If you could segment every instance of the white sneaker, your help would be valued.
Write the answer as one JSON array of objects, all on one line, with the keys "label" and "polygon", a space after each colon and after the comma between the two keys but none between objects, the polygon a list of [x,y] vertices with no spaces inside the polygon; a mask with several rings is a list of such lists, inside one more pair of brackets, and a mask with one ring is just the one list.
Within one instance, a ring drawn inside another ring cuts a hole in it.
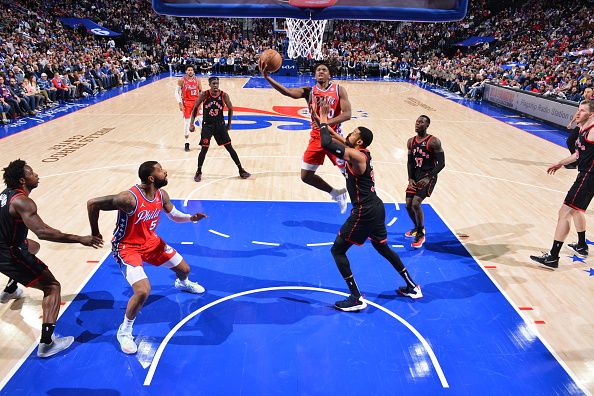
[{"label": "white sneaker", "polygon": [[346,212],[348,200],[347,199],[347,194],[346,189],[340,189],[339,192],[341,192],[332,198],[332,199],[338,203],[339,205],[341,214],[343,214]]},{"label": "white sneaker", "polygon": [[121,324],[118,330],[117,335],[117,339],[120,345],[122,352],[129,354],[135,354],[138,348],[131,333],[128,333],[121,331]]},{"label": "white sneaker", "polygon": [[70,336],[64,337],[52,337],[52,341],[50,344],[40,343],[37,350],[37,356],[41,358],[46,358],[54,355],[68,348],[74,342],[74,337]]},{"label": "white sneaker", "polygon": [[184,284],[179,279],[175,279],[175,288],[179,290],[184,291],[195,294],[201,294],[205,292],[205,288],[199,284],[195,282],[189,281],[187,278]]},{"label": "white sneaker", "polygon": [[3,291],[0,295],[0,303],[4,304],[8,302],[12,299],[18,299],[22,297],[23,293],[23,289],[19,288],[18,288],[12,293],[8,293]]},{"label": "white sneaker", "polygon": [[405,286],[400,287],[397,292],[402,296],[410,297],[410,298],[414,299],[418,299],[423,297],[423,296],[420,285],[417,285],[417,286],[413,288]]}]

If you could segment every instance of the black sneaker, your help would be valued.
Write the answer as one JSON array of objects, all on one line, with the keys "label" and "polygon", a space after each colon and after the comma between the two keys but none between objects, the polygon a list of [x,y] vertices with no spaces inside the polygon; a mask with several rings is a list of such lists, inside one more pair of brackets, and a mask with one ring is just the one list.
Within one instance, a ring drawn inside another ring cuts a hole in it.
[{"label": "black sneaker", "polygon": [[249,178],[252,175],[244,169],[243,168],[239,170],[239,174],[240,178],[245,179]]},{"label": "black sneaker", "polygon": [[411,297],[409,298],[417,299],[423,297],[420,285],[415,286],[417,287],[404,286],[400,287],[397,291],[398,294],[402,296]]},{"label": "black sneaker", "polygon": [[340,301],[335,302],[335,308],[340,310],[349,312],[350,311],[359,311],[365,309],[367,306],[367,304],[359,298],[357,298],[352,295],[350,295],[347,299]]},{"label": "black sneaker", "polygon": [[540,256],[531,255],[530,258],[534,261],[535,261],[549,268],[553,269],[558,268],[559,262],[559,257],[554,257],[550,255],[551,254],[547,252]]},{"label": "black sneaker", "polygon": [[588,252],[589,250],[588,245],[581,245],[578,243],[574,244],[568,244],[568,246],[578,254],[586,257],[588,256]]},{"label": "black sneaker", "polygon": [[190,150],[190,146],[189,143],[185,143],[185,148],[183,149],[187,152],[191,151]]},{"label": "black sneaker", "polygon": [[200,182],[202,178],[202,173],[198,171],[197,170],[194,177],[194,181],[196,182]]}]

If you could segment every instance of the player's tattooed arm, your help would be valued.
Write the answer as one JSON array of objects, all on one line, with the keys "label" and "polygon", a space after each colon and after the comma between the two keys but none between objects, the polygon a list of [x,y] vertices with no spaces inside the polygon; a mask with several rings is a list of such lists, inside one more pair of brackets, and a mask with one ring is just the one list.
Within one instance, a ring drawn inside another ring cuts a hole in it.
[{"label": "player's tattooed arm", "polygon": [[136,206],[136,198],[130,191],[124,191],[116,195],[112,195],[94,198],[89,200],[87,203],[88,216],[91,228],[92,235],[97,236],[101,236],[98,223],[99,215],[100,211],[104,211],[121,210],[127,213],[133,212]]}]

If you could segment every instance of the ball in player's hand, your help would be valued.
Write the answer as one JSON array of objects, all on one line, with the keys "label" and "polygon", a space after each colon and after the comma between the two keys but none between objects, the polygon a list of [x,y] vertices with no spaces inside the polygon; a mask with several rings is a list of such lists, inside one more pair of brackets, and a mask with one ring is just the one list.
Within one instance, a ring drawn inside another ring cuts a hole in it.
[{"label": "ball in player's hand", "polygon": [[268,72],[275,72],[281,68],[283,59],[281,55],[276,51],[272,49],[267,49],[260,54],[259,62],[262,69]]}]

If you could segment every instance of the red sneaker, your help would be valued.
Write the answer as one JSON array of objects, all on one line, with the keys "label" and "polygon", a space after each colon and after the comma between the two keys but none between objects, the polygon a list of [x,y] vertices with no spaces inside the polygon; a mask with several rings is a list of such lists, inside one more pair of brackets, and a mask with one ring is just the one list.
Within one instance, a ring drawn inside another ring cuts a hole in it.
[{"label": "red sneaker", "polygon": [[416,249],[422,247],[425,241],[425,236],[422,234],[418,234],[418,233],[415,235],[415,239],[411,245],[412,247]]}]

